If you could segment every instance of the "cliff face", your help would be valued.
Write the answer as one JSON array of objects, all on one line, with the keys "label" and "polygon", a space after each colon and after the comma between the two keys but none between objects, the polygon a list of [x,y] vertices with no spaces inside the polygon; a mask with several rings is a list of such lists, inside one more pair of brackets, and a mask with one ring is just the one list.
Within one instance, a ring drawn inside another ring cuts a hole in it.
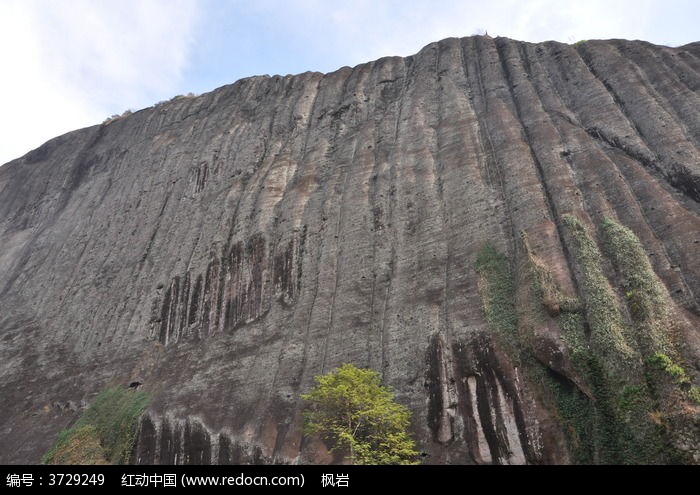
[{"label": "cliff face", "polygon": [[700,462],[699,436],[700,315],[700,43],[673,48],[628,41],[528,44],[501,38],[475,37],[434,42],[413,57],[385,59],[332,73],[249,78],[195,98],[179,98],[114,121],[60,136],[0,170],[0,463],[36,462],[102,389],[139,380],[154,398],[138,434],[134,463],[328,462],[330,458],[320,441],[301,437],[301,395],[316,376],[346,362],[378,370],[413,413],[412,429],[427,463]]}]

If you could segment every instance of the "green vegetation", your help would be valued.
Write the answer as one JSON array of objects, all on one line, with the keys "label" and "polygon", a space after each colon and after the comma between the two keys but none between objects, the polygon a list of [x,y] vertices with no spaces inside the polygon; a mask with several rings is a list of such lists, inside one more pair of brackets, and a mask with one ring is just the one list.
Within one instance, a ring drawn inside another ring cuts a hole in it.
[{"label": "green vegetation", "polygon": [[684,390],[688,398],[693,402],[700,405],[700,387],[691,385],[691,380],[684,368],[675,362],[667,355],[658,351],[654,355],[647,359],[647,363],[652,367],[660,370],[670,377],[681,390]]},{"label": "green vegetation", "polygon": [[78,421],[71,428],[59,433],[56,443],[41,461],[45,464],[123,464],[128,462],[133,450],[138,421],[150,402],[150,397],[147,393],[121,387],[113,387],[99,394]]},{"label": "green vegetation", "polygon": [[532,382],[537,383],[544,396],[545,401],[553,407],[563,427],[569,443],[573,463],[590,464],[595,462],[595,428],[597,417],[593,402],[574,384],[541,363],[530,357],[523,362],[526,366],[524,369]]},{"label": "green vegetation", "polygon": [[575,359],[586,365],[588,357],[581,304],[578,299],[565,297],[557,285],[552,275],[543,262],[532,254],[527,236],[524,232],[521,236],[524,249],[527,256],[520,272],[523,305],[516,308],[516,294],[514,277],[509,259],[490,245],[484,246],[477,256],[476,269],[479,275],[479,288],[486,319],[511,359],[519,363],[531,381],[542,385],[542,391],[549,402],[555,407],[562,422],[566,428],[575,461],[581,463],[594,463],[595,455],[593,438],[596,421],[596,413],[591,401],[570,381],[536,360],[526,349],[536,327],[543,324],[548,317],[557,318],[562,330],[562,336],[571,349]]},{"label": "green vegetation", "polygon": [[[562,219],[569,239],[568,246],[579,269],[582,296],[585,307],[585,316],[590,328],[589,345],[577,353],[575,348],[573,363],[589,384],[594,399],[595,425],[593,438],[599,461],[606,463],[644,463],[661,462],[664,457],[663,451],[664,442],[663,433],[649,417],[656,405],[653,394],[647,383],[635,333],[626,323],[618,304],[618,300],[603,270],[603,258],[596,242],[586,226],[577,218],[571,215],[563,215]],[[616,250],[619,256],[613,261],[616,266],[623,266],[622,257],[640,254],[634,248],[631,237],[614,226],[608,225],[604,227],[608,241],[607,248]]]},{"label": "green vegetation", "polygon": [[[640,241],[632,231],[610,219],[605,219],[600,230],[606,259],[591,230],[580,219],[570,215],[563,215],[564,238],[577,279],[580,298],[565,297],[546,262],[532,253],[526,234],[522,234],[524,253],[518,265],[517,282],[509,258],[487,245],[479,253],[476,264],[479,280],[479,289],[486,318],[507,354],[521,367],[530,381],[540,384],[545,401],[553,406],[568,436],[573,461],[581,463],[636,464],[687,462],[687,453],[677,448],[669,429],[669,421],[678,422],[683,415],[681,396],[700,404],[700,387],[692,386],[690,377],[676,361],[678,354],[673,348],[674,323],[670,311],[670,298],[655,273]],[[529,347],[539,344],[535,333],[545,325],[551,325],[551,319],[556,319],[574,371],[572,377],[535,358]],[[612,284],[621,284],[619,294]]]},{"label": "green vegetation", "polygon": [[691,385],[691,380],[682,366],[675,361],[680,357],[673,344],[674,322],[669,312],[671,301],[665,289],[655,273],[643,247],[637,236],[628,228],[606,217],[603,221],[603,231],[606,239],[606,250],[617,272],[621,277],[627,305],[636,331],[635,336],[640,353],[647,357],[645,363],[652,370],[647,370],[647,382],[657,394],[662,392],[663,384],[658,382],[658,376],[653,373],[654,368],[661,370],[669,377],[685,392],[689,399],[699,404]]},{"label": "green vegetation", "polygon": [[580,301],[576,298],[570,298],[563,295],[552,274],[543,261],[534,255],[529,244],[529,240],[527,234],[523,232],[521,237],[527,257],[527,265],[532,285],[535,295],[549,315],[554,317],[564,312],[574,313],[579,312],[582,308]]},{"label": "green vegetation", "polygon": [[647,391],[645,387],[638,385],[628,385],[623,388],[618,400],[619,409],[624,412],[632,412],[640,406],[644,406],[647,398]]},{"label": "green vegetation", "polygon": [[345,364],[325,375],[316,377],[316,386],[307,394],[300,396],[311,403],[309,410],[305,412],[306,425],[304,431],[308,434],[318,434],[331,445],[331,451],[344,453],[352,464],[417,464],[417,454],[414,441],[406,432],[410,422],[410,412],[403,406],[394,401],[394,395],[390,388],[381,385],[379,373],[368,369],[359,369],[350,364]]},{"label": "green vegetation", "polygon": [[638,238],[632,231],[609,218],[605,218],[602,225],[605,238],[605,248],[616,270],[622,278],[626,302],[636,330],[635,334],[638,346],[643,355],[649,355],[658,350],[669,352],[673,351],[669,336],[671,324],[668,309],[668,298],[650,263],[645,251]]},{"label": "green vegetation", "polygon": [[581,311],[561,313],[558,320],[561,331],[562,339],[566,344],[571,354],[572,364],[578,368],[582,368],[589,353],[589,349],[584,328],[584,317]]},{"label": "green vegetation", "polygon": [[489,245],[484,246],[477,257],[476,269],[480,276],[479,287],[486,318],[511,358],[518,362],[531,381],[540,384],[547,400],[555,407],[569,439],[575,463],[595,463],[595,432],[598,416],[592,402],[574,383],[536,360],[527,350],[528,342],[535,327],[543,324],[548,317],[557,318],[562,332],[562,336],[572,352],[572,359],[586,369],[589,357],[587,341],[584,329],[584,318],[580,301],[576,298],[568,298],[563,295],[545,264],[532,253],[527,236],[524,232],[521,236],[524,249],[527,256],[520,272],[521,290],[525,290],[521,296],[522,305],[516,309],[516,296],[515,283],[508,258]]},{"label": "green vegetation", "polygon": [[696,386],[691,386],[691,387],[688,392],[688,396],[695,404],[700,405],[700,387]]},{"label": "green vegetation", "polygon": [[673,361],[669,356],[661,352],[657,352],[647,360],[649,364],[658,368],[665,372],[673,378],[675,378],[679,384],[690,383],[690,380],[685,371],[682,367],[675,363]]},{"label": "green vegetation", "polygon": [[581,270],[582,288],[586,317],[591,329],[590,344],[595,354],[600,357],[606,364],[607,371],[612,374],[618,371],[629,371],[630,367],[638,367],[638,360],[633,349],[628,344],[625,338],[626,329],[622,315],[617,305],[617,299],[603,271],[602,264],[602,258],[599,248],[583,223],[577,218],[571,215],[563,215],[562,219],[572,241],[570,248]]},{"label": "green vegetation", "polygon": [[79,464],[92,465],[108,464],[104,448],[100,445],[99,436],[96,428],[92,424],[72,429],[70,435],[64,436],[59,436],[59,440],[54,448],[43,458],[43,463],[47,464],[64,465],[75,465]]},{"label": "green vegetation", "polygon": [[545,313],[551,317],[556,317],[560,328],[562,337],[571,352],[573,360],[577,360],[587,348],[587,342],[584,329],[584,318],[582,304],[578,298],[565,297],[544,261],[534,255],[530,247],[527,234],[523,232],[521,236],[526,255],[526,273],[532,293],[529,315],[534,315],[535,324],[542,324],[545,318]]},{"label": "green vegetation", "polygon": [[476,270],[479,275],[479,286],[484,312],[487,320],[492,327],[500,336],[510,348],[509,351],[514,355],[518,354],[514,350],[518,347],[517,336],[517,325],[518,321],[515,304],[515,288],[509,260],[504,254],[500,253],[491,245],[487,244],[482,248],[477,257],[476,264]]}]

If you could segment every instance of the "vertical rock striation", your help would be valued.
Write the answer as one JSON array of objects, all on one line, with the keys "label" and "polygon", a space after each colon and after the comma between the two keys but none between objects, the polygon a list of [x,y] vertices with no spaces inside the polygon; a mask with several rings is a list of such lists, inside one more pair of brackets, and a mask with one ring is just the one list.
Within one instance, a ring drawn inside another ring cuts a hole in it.
[{"label": "vertical rock striation", "polygon": [[[412,430],[428,463],[700,462],[699,436],[700,316],[700,44],[672,48],[622,40],[533,44],[486,36],[443,40],[408,58],[388,58],[331,73],[247,78],[198,97],[177,98],[114,121],[59,136],[0,170],[0,463],[38,462],[59,431],[72,423],[96,393],[110,385],[140,381],[154,399],[142,424],[132,461],[154,463],[328,462],[331,458],[319,440],[302,437],[301,395],[316,376],[346,362],[376,369],[413,413]],[[669,372],[661,355],[684,370],[684,380]]]}]

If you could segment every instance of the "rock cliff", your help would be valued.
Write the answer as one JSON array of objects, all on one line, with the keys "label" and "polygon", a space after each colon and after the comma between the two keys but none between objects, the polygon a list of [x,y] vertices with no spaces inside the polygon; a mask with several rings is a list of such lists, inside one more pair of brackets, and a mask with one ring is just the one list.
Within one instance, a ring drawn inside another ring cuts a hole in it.
[{"label": "rock cliff", "polygon": [[319,440],[301,436],[302,400],[314,377],[346,362],[378,370],[413,414],[412,429],[426,463],[700,462],[700,43],[674,48],[621,40],[533,44],[480,36],[434,42],[411,58],[388,58],[331,73],[248,78],[197,97],[181,97],[106,123],[62,135],[0,169],[0,463],[39,462],[60,431],[72,424],[100,390],[139,381],[153,399],[142,422],[131,461],[149,463],[331,462],[332,458]]}]

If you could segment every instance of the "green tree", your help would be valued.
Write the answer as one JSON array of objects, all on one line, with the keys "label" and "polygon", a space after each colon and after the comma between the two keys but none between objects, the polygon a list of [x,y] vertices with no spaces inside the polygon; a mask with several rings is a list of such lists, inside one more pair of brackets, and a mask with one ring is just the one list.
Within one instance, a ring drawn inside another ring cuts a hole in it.
[{"label": "green tree", "polygon": [[415,442],[406,432],[410,422],[410,412],[403,406],[395,402],[392,390],[388,387],[381,385],[379,373],[369,369],[360,369],[350,364],[345,364],[325,375],[315,377],[316,385],[309,393],[300,397],[311,402],[310,407],[305,413],[305,434],[318,434],[331,445],[331,450],[344,452],[352,464],[417,464],[417,453],[415,449]]}]

